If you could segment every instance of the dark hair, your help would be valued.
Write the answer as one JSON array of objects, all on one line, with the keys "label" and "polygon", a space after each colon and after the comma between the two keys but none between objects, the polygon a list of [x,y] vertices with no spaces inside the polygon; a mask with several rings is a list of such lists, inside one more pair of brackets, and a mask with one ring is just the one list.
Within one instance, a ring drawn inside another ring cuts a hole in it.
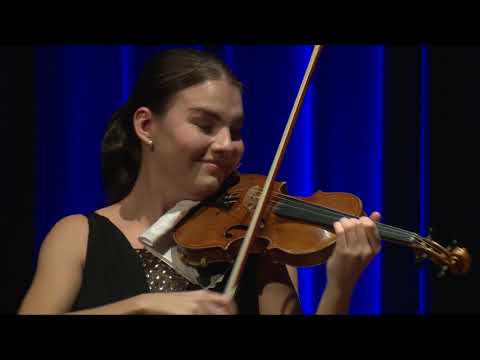
[{"label": "dark hair", "polygon": [[158,115],[165,113],[173,96],[184,89],[208,80],[217,80],[225,77],[241,89],[241,85],[224,62],[211,53],[192,49],[176,49],[165,51],[155,56],[147,65],[138,80],[131,96],[126,104],[114,113],[104,136],[102,144],[102,171],[105,188],[109,204],[114,203],[124,198],[132,189],[138,175],[141,158],[141,145],[133,126],[133,115],[138,108],[143,106],[147,107],[154,113]]}]

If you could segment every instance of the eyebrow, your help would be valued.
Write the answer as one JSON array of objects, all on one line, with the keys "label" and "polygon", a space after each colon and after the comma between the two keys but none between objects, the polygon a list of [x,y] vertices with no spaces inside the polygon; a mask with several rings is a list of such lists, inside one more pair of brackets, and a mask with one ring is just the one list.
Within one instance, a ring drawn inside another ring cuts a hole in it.
[{"label": "eyebrow", "polygon": [[[190,110],[202,113],[208,116],[213,118],[217,121],[223,123],[225,123],[224,122],[219,114],[214,111],[207,109],[203,107],[191,107]],[[243,126],[244,118],[243,113],[241,116],[234,118],[233,122],[231,123],[238,123]]]}]

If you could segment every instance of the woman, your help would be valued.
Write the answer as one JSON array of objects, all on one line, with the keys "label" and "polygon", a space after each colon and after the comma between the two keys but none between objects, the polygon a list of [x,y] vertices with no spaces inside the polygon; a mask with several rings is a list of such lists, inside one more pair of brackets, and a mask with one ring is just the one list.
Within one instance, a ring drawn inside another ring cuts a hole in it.
[{"label": "woman", "polygon": [[[115,114],[104,137],[103,148],[103,169],[111,204],[88,215],[73,215],[62,219],[53,227],[42,244],[34,280],[19,309],[19,314],[233,314],[237,313],[292,314],[301,312],[297,294],[297,274],[294,268],[272,263],[266,255],[250,256],[235,299],[231,300],[221,293],[228,276],[228,269],[215,267],[205,270],[206,287],[185,277],[147,249],[140,236],[170,209],[183,200],[200,201],[215,193],[238,165],[244,151],[241,133],[243,122],[242,87],[222,61],[208,53],[195,50],[182,49],[162,52],[146,67],[128,103]],[[353,290],[362,271],[380,250],[380,239],[374,222],[380,220],[380,214],[374,212],[370,218],[342,219],[335,223],[336,247],[327,262],[327,284],[317,309],[318,314],[347,314]],[[166,235],[162,241],[172,244]]]}]

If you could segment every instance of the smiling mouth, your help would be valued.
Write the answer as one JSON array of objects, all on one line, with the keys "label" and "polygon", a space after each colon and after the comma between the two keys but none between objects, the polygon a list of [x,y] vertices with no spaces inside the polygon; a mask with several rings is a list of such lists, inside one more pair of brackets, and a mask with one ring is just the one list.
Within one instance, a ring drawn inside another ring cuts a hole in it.
[{"label": "smiling mouth", "polygon": [[222,176],[222,178],[226,171],[226,167],[220,164],[210,161],[201,161],[201,162],[209,172],[213,172],[214,173]]},{"label": "smiling mouth", "polygon": [[210,168],[215,169],[219,169],[217,170],[223,169],[223,165],[222,167],[220,164],[210,161],[201,161],[204,165]]}]

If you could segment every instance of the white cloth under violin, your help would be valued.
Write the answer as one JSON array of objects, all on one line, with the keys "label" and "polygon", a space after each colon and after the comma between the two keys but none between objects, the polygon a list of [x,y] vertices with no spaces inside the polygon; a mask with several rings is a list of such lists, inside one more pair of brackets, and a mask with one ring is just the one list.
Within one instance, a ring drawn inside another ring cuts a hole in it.
[{"label": "white cloth under violin", "polygon": [[200,282],[200,275],[196,268],[186,264],[180,259],[177,246],[173,240],[172,235],[172,231],[174,228],[192,208],[199,204],[199,201],[184,200],[177,203],[174,207],[170,209],[163,215],[138,238],[144,245],[147,251],[148,251],[174,269],[178,273],[194,284],[206,288],[214,288],[219,282],[223,280],[223,274],[218,274],[212,275],[206,285],[204,279]]}]

